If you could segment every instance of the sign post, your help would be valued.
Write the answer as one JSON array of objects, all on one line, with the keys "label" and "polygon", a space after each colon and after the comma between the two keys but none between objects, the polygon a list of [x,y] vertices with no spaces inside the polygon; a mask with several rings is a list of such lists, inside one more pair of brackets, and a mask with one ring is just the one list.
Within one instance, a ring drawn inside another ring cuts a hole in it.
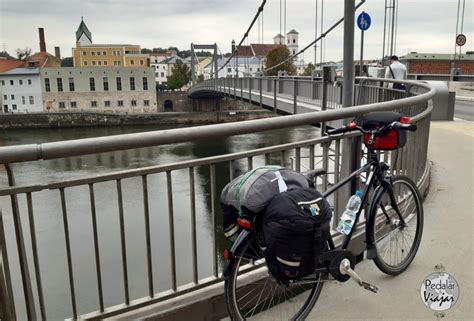
[{"label": "sign post", "polygon": [[371,18],[366,12],[362,12],[358,17],[357,20],[357,24],[359,28],[361,31],[361,40],[360,59],[360,63],[359,76],[363,76],[363,57],[364,37],[364,32],[370,27],[371,23]]}]

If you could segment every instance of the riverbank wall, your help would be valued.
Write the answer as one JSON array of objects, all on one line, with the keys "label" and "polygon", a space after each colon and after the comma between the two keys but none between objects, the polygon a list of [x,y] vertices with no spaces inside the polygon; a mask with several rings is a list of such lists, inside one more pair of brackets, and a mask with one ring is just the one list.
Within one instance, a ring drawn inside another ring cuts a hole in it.
[{"label": "riverbank wall", "polygon": [[243,110],[229,111],[207,112],[172,112],[148,114],[93,113],[89,112],[63,113],[36,113],[14,114],[0,114],[0,129],[50,128],[101,126],[147,125],[154,124],[187,124],[194,125],[232,122],[273,117],[273,112],[261,109],[254,110]]}]

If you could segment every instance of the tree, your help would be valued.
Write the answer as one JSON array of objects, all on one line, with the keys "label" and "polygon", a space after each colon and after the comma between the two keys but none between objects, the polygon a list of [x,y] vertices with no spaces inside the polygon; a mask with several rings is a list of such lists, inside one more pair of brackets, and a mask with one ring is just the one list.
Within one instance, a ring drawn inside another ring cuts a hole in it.
[{"label": "tree", "polygon": [[[277,65],[284,61],[290,57],[290,52],[286,46],[279,46],[271,51],[266,55],[265,69],[267,69]],[[296,74],[296,68],[291,59],[280,66],[266,72],[266,75],[271,76],[276,76],[278,73],[278,71],[286,71],[290,75]]]},{"label": "tree", "polygon": [[0,51],[0,57],[6,58],[9,59],[14,59],[14,57],[13,57],[6,51]]},{"label": "tree", "polygon": [[303,75],[306,76],[312,76],[315,69],[315,66],[311,63],[309,63],[305,69]]},{"label": "tree", "polygon": [[66,57],[61,59],[61,67],[73,67],[73,58],[71,57]]},{"label": "tree", "polygon": [[22,49],[21,48],[17,48],[16,51],[17,58],[20,60],[26,60],[31,54],[31,48],[26,47]]},{"label": "tree", "polygon": [[205,75],[202,74],[198,75],[197,79],[197,83],[203,82],[204,80],[204,76]]},{"label": "tree", "polygon": [[172,90],[179,89],[183,87],[185,85],[190,81],[190,71],[187,65],[182,63],[181,61],[177,61],[171,75],[167,77],[167,87]]},{"label": "tree", "polygon": [[148,54],[152,53],[152,50],[151,50],[147,48],[142,48],[141,51],[142,54]]}]

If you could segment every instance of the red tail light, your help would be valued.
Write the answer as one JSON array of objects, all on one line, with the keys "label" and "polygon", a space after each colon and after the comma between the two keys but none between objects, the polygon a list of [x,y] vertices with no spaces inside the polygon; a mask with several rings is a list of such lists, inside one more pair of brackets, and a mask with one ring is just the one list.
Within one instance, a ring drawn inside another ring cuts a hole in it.
[{"label": "red tail light", "polygon": [[230,260],[231,256],[232,256],[230,251],[228,249],[224,249],[223,254],[225,260]]},{"label": "red tail light", "polygon": [[400,121],[399,122],[403,124],[410,124],[411,120],[410,117],[400,117]]},{"label": "red tail light", "polygon": [[357,125],[356,124],[355,122],[351,122],[348,126],[347,124],[347,128],[351,129],[355,129]]}]

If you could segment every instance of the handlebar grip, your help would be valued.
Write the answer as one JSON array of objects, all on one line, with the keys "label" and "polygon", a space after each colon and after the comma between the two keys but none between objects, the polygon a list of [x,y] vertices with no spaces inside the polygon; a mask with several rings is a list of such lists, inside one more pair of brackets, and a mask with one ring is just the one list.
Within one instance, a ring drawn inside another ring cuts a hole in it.
[{"label": "handlebar grip", "polygon": [[394,128],[402,130],[406,130],[411,131],[413,132],[417,130],[417,125],[412,124],[408,124],[396,123],[394,127]]},{"label": "handlebar grip", "polygon": [[344,126],[344,127],[337,128],[332,130],[328,130],[326,131],[328,135],[332,135],[344,133],[350,130],[348,128]]}]

